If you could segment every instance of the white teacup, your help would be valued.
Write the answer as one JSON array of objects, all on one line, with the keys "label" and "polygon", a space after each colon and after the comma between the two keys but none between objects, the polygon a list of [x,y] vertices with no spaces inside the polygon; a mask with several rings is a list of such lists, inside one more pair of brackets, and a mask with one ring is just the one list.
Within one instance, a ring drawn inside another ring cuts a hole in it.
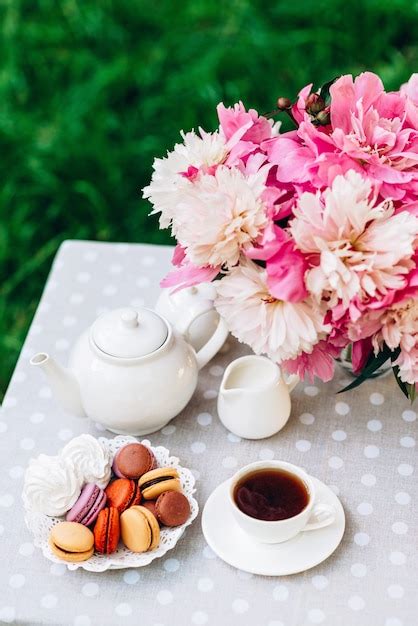
[{"label": "white teacup", "polygon": [[[263,543],[280,543],[295,537],[299,532],[315,530],[330,525],[335,519],[335,511],[333,507],[327,504],[316,501],[315,488],[313,482],[307,473],[297,466],[286,462],[272,460],[252,463],[242,468],[232,477],[229,490],[229,497],[234,517],[241,528],[249,535],[256,540]],[[286,519],[274,521],[266,521],[249,516],[238,508],[234,498],[234,492],[236,484],[247,475],[259,470],[276,470],[282,470],[294,475],[302,481],[308,494],[308,502],[304,509],[296,515]]]}]

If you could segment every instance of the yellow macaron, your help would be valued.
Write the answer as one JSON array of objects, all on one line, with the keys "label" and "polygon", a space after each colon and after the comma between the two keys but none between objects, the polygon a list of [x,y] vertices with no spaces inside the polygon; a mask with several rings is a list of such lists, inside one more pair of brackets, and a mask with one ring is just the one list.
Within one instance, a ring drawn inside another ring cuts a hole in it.
[{"label": "yellow macaron", "polygon": [[94,549],[94,537],[92,532],[85,526],[79,523],[66,521],[59,523],[52,528],[49,538],[49,544],[53,554],[64,561],[73,562],[79,562],[87,560],[93,555]]},{"label": "yellow macaron", "polygon": [[127,548],[133,552],[139,553],[153,550],[159,545],[160,535],[160,530],[158,522],[153,514],[147,508],[140,506],[133,506],[123,512],[120,518],[121,532],[121,537],[124,544]]},{"label": "yellow macaron", "polygon": [[152,470],[146,473],[139,479],[138,484],[141,490],[142,497],[147,500],[152,500],[157,498],[162,493],[166,491],[176,491],[181,492],[182,490],[178,472],[175,468],[169,467],[164,467]]}]

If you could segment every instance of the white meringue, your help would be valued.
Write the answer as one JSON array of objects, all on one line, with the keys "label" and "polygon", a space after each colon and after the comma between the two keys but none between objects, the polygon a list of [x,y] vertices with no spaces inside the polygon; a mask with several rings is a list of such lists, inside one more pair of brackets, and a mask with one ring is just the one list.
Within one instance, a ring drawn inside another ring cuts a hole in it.
[{"label": "white meringue", "polygon": [[82,486],[82,481],[80,477],[75,471],[72,463],[57,456],[50,456],[42,454],[35,459],[31,459],[25,474],[22,497],[26,508],[50,516],[60,516],[65,514],[73,505],[79,497]]},{"label": "white meringue", "polygon": [[112,459],[109,450],[102,445],[99,441],[89,434],[83,434],[69,441],[61,451],[61,458],[72,463],[78,476],[81,480],[83,484],[90,483],[96,483],[100,488],[104,489],[110,481],[111,473]]}]

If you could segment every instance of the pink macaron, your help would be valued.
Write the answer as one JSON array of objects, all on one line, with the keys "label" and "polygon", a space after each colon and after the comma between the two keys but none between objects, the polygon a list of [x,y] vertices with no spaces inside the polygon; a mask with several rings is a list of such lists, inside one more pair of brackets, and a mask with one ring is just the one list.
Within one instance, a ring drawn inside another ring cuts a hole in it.
[{"label": "pink macaron", "polygon": [[91,525],[96,519],[99,513],[105,506],[107,498],[105,492],[96,485],[91,483],[84,486],[78,499],[71,509],[68,512],[66,516],[66,520],[72,522],[77,522],[87,526]]}]

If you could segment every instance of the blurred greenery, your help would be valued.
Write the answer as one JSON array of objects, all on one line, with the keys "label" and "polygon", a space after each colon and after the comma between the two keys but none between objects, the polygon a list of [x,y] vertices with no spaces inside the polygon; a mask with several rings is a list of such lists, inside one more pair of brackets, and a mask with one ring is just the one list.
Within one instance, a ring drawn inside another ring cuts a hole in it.
[{"label": "blurred greenery", "polygon": [[279,1],[251,0],[159,0],[0,0],[0,146],[1,150],[0,233],[0,395],[4,391],[38,301],[54,254],[62,240],[68,238],[168,243],[168,233],[158,231],[156,218],[148,218],[149,208],[138,191],[149,181],[153,157],[164,153],[178,138],[178,130],[201,126],[211,129],[216,125],[215,106],[221,99],[228,105],[240,99],[263,112],[273,108],[278,95],[293,97],[302,86],[313,81],[317,86],[338,74],[372,69],[380,74],[388,88],[397,88],[418,66],[418,2],[409,0],[314,0]]}]

